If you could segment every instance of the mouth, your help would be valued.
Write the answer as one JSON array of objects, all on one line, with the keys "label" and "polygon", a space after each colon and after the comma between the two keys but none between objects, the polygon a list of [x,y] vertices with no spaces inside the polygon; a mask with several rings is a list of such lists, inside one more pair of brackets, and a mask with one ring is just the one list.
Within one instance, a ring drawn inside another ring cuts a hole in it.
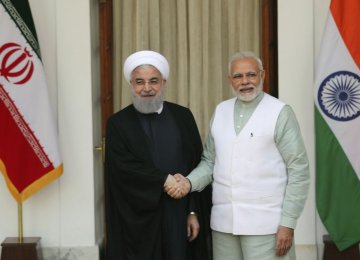
[{"label": "mouth", "polygon": [[144,99],[151,98],[152,98],[156,96],[156,94],[141,94],[141,98],[146,98]]},{"label": "mouth", "polygon": [[253,87],[243,87],[245,88],[240,88],[238,91],[243,94],[250,93],[254,91],[256,89]]}]

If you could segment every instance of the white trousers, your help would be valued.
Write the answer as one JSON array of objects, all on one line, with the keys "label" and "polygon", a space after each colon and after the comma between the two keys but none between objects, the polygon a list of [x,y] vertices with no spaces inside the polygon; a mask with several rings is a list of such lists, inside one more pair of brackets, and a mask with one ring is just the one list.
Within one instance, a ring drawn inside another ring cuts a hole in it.
[{"label": "white trousers", "polygon": [[291,247],[286,255],[278,258],[275,254],[275,234],[269,235],[236,235],[214,231],[212,231],[213,247],[213,260],[296,260],[294,245]]}]

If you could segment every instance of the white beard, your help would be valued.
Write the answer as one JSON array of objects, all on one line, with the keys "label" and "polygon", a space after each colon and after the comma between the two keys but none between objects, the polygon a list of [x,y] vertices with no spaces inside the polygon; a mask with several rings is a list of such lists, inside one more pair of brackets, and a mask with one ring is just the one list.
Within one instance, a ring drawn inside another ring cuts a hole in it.
[{"label": "white beard", "polygon": [[259,83],[257,86],[250,85],[255,88],[255,91],[251,93],[241,93],[239,90],[243,87],[240,87],[236,90],[235,91],[232,87],[233,92],[238,99],[244,102],[249,102],[255,99],[261,91],[263,88],[263,82],[261,79]]},{"label": "white beard", "polygon": [[[165,94],[165,90],[161,89],[153,98],[143,98],[141,97],[146,95],[142,92],[140,96],[133,92],[135,91],[132,92],[132,98],[133,104],[137,111],[144,114],[154,113],[160,109],[162,104],[163,104]],[[147,94],[153,95],[154,93],[151,92]]]}]

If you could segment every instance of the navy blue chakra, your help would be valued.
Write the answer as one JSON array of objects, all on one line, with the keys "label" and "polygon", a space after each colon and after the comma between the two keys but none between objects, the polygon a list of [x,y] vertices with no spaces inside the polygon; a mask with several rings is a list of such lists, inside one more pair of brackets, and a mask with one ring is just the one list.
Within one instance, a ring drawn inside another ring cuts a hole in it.
[{"label": "navy blue chakra", "polygon": [[335,120],[340,121],[349,121],[354,119],[360,115],[360,79],[359,75],[353,73],[348,71],[339,71],[329,75],[329,76],[324,79],[320,86],[318,93],[318,102],[322,111],[329,117]]}]

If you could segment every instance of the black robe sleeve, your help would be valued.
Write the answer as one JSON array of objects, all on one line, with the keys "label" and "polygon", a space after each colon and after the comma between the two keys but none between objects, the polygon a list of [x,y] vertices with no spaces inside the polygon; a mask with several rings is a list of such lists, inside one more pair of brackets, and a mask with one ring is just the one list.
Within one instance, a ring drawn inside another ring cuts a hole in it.
[{"label": "black robe sleeve", "polygon": [[[210,216],[212,204],[212,186],[208,185],[202,192],[198,192],[190,193],[190,197],[189,212],[193,211],[196,212],[200,226],[200,231],[198,237],[193,241],[189,243],[190,255],[189,260],[212,260],[212,240],[210,224]],[[184,142],[189,142],[186,146],[188,150],[188,155],[192,157],[188,160],[190,164],[189,168],[191,172],[200,162],[203,149],[201,138],[193,115],[190,110],[186,109],[188,111],[178,116],[181,125],[186,128],[184,135]],[[171,104],[175,106],[177,105]]]}]

